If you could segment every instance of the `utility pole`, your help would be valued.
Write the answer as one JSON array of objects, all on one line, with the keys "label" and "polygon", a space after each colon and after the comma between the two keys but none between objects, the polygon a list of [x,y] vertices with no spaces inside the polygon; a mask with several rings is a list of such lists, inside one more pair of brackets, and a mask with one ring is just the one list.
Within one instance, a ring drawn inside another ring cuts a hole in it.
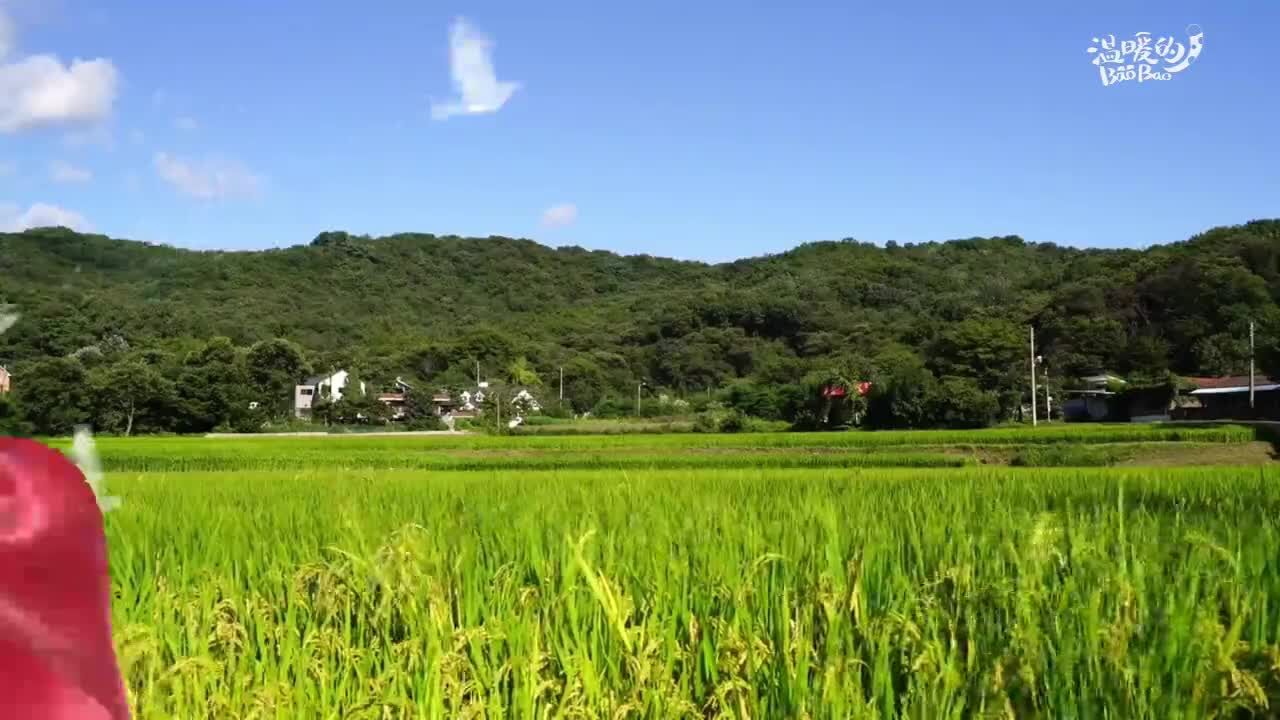
[{"label": "utility pole", "polygon": [[494,395],[496,420],[495,429],[497,434],[501,434],[501,408],[500,395],[495,391]]},{"label": "utility pole", "polygon": [[1250,338],[1250,356],[1249,379],[1249,404],[1252,411],[1255,407],[1255,384],[1254,339],[1254,321],[1251,320],[1249,324]]},{"label": "utility pole", "polygon": [[1052,418],[1051,393],[1050,389],[1049,374],[1047,365],[1041,357],[1040,362],[1044,367],[1044,381],[1046,397],[1046,421],[1051,422]]},{"label": "utility pole", "polygon": [[1037,426],[1037,400],[1036,367],[1035,338],[1034,327],[1030,327],[1030,352],[1031,374],[1031,407],[1032,423],[1033,427]]},{"label": "utility pole", "polygon": [[644,385],[643,380],[637,384],[636,405],[636,413],[637,419],[641,414],[641,390]]},{"label": "utility pole", "polygon": [[564,370],[562,366],[559,369],[559,401],[561,405],[563,404],[564,392]]},{"label": "utility pole", "polygon": [[476,379],[477,387],[479,387],[481,380],[480,361],[476,359]]}]

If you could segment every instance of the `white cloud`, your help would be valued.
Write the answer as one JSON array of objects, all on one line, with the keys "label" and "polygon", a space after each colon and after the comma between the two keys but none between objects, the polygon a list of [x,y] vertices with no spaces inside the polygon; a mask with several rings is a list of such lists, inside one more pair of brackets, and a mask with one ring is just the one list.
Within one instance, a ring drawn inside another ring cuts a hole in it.
[{"label": "white cloud", "polygon": [[551,207],[544,211],[542,217],[542,224],[547,227],[562,227],[570,225],[576,221],[578,217],[578,209],[575,204],[569,203],[563,203]]},{"label": "white cloud", "polygon": [[0,206],[0,230],[8,232],[20,232],[29,228],[62,226],[82,232],[89,231],[91,227],[84,217],[78,213],[56,206],[37,202],[24,211],[12,206]]},{"label": "white cloud", "polygon": [[60,183],[84,183],[92,180],[93,175],[90,170],[59,161],[55,161],[50,166],[50,176],[53,181]]},{"label": "white cloud", "polygon": [[159,176],[183,194],[202,200],[228,199],[259,196],[263,183],[262,178],[237,161],[215,157],[201,160],[190,160],[176,157],[159,151],[154,157],[154,168]]},{"label": "white cloud", "polygon": [[483,114],[495,112],[501,108],[520,86],[514,82],[501,82],[497,79],[491,55],[492,42],[460,17],[454,23],[450,32],[450,67],[453,85],[460,97],[445,103],[433,103],[431,110],[434,119],[443,119],[456,115]]},{"label": "white cloud", "polygon": [[115,66],[107,59],[82,60],[77,58],[66,66],[56,56],[44,54],[8,60],[16,45],[16,32],[12,21],[0,7],[0,133],[11,133],[47,125],[90,122],[102,119],[110,113],[116,94],[119,76]]},{"label": "white cloud", "polygon": [[112,61],[102,58],[88,60],[76,59],[65,65],[54,55],[44,54],[8,59],[15,47],[15,33],[12,21],[0,10],[0,133],[12,133],[49,125],[90,123],[101,120],[110,114],[117,92],[119,74]]},{"label": "white cloud", "polygon": [[186,131],[192,131],[196,130],[200,127],[199,123],[195,118],[188,116],[182,116],[175,119],[174,123],[176,128]]}]

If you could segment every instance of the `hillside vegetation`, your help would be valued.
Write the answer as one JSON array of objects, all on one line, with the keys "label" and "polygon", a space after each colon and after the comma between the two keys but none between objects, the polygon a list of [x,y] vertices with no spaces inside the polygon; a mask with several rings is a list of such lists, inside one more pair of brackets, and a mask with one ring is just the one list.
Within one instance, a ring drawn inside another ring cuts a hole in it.
[{"label": "hillside vegetation", "polygon": [[1227,374],[1247,369],[1248,321],[1257,321],[1261,370],[1276,366],[1280,321],[1280,220],[1213,229],[1186,241],[1142,250],[1072,249],[1007,237],[881,247],[852,240],[806,244],[786,253],[716,265],[543,246],[527,240],[401,234],[377,239],[325,232],[308,245],[252,252],[189,251],[55,229],[0,235],[0,302],[16,306],[23,319],[0,339],[0,360],[14,369],[16,393],[0,409],[0,426],[18,416],[28,427],[53,433],[85,419],[107,429],[160,429],[195,431],[236,423],[236,409],[253,397],[283,415],[290,385],[303,373],[342,366],[378,385],[398,375],[427,387],[465,384],[480,362],[484,376],[530,385],[554,385],[563,366],[567,401],[578,411],[631,408],[637,381],[673,397],[716,397],[747,415],[797,420],[814,414],[811,386],[832,379],[873,379],[882,397],[881,426],[980,426],[1007,415],[1023,401],[1027,326],[1033,325],[1055,382],[1097,369],[1157,380],[1168,373]]}]

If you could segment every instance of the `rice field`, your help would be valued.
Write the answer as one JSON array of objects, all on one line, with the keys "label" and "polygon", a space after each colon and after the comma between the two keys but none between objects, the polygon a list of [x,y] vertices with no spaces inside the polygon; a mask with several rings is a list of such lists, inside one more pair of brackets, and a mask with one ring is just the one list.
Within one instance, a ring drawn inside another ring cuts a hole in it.
[{"label": "rice field", "polygon": [[[709,467],[696,451],[721,451],[720,468],[726,463],[775,463],[769,467],[943,466],[963,464],[940,458],[944,451],[979,447],[1066,446],[1130,443],[1244,443],[1255,439],[1253,428],[1232,425],[1198,426],[1158,425],[1053,425],[1034,429],[1010,428],[964,431],[902,431],[830,433],[768,433],[729,435],[703,434],[511,437],[477,435],[385,437],[334,436],[324,437],[199,438],[185,437],[99,438],[106,471],[150,472],[183,471],[282,470],[320,468],[421,469],[425,470],[647,468]],[[813,451],[837,451],[891,453],[898,455],[860,459],[855,457],[812,459]],[[762,450],[798,452],[789,460],[784,457],[763,458]],[[66,449],[70,441],[51,441],[52,446]],[[524,453],[516,464],[502,458],[515,457]],[[751,460],[737,460],[729,456],[739,454]]]},{"label": "rice field", "polygon": [[[828,453],[752,449],[718,435],[692,447],[655,435],[673,454],[709,464],[660,467],[661,447],[623,444],[528,447],[529,439],[435,438],[455,445],[414,450],[429,439],[100,440],[109,489],[124,505],[107,515],[117,645],[137,718],[891,718],[1048,717],[1186,718],[1274,716],[1280,695],[1280,474],[1272,468],[799,467],[738,464],[740,457],[931,457],[946,442],[863,446],[852,452],[831,434]],[[475,465],[411,465],[404,459],[444,450]],[[155,463],[167,442],[210,466]],[[1196,442],[1244,442],[1244,435],[1195,436]],[[296,453],[307,461],[286,467],[274,459]]]}]

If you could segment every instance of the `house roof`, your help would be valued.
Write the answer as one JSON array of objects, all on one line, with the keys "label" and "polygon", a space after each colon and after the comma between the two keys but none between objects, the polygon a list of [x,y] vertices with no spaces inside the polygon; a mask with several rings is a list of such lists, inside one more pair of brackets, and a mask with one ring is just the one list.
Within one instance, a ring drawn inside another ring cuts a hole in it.
[{"label": "house roof", "polygon": [[[1224,377],[1188,377],[1184,379],[1195,385],[1197,391],[1212,390],[1241,389],[1247,391],[1249,384],[1249,376],[1228,376]],[[1270,378],[1262,376],[1254,376],[1255,391],[1258,387],[1266,385],[1275,385],[1276,381]]]},{"label": "house roof", "polygon": [[[1190,395],[1211,395],[1237,393],[1246,393],[1249,389],[1247,385],[1240,387],[1233,387],[1202,389],[1193,390]],[[1280,389],[1280,384],[1256,384],[1254,388],[1255,392],[1265,392]]]},{"label": "house roof", "polygon": [[1116,381],[1125,382],[1123,379],[1115,375],[1108,373],[1103,373],[1099,374],[1089,375],[1081,377],[1081,380],[1093,382]]},{"label": "house roof", "polygon": [[304,379],[300,384],[314,386],[331,379],[336,374],[343,371],[340,369],[334,369],[324,374],[318,375]]}]

